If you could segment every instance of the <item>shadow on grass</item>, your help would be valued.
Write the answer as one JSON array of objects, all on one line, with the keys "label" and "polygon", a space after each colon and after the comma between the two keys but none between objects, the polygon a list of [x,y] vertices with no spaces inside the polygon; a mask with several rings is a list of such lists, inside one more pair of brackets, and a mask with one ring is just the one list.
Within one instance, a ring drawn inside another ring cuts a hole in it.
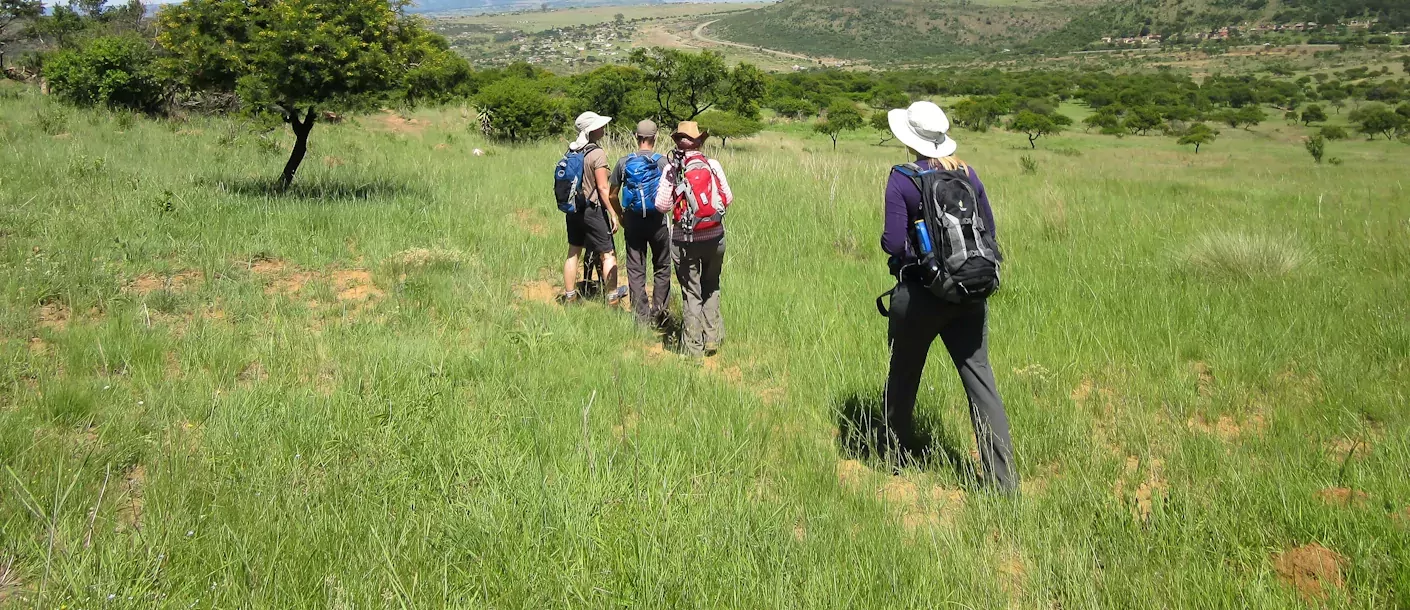
[{"label": "shadow on grass", "polygon": [[866,462],[882,461],[891,464],[893,469],[911,466],[924,470],[951,468],[965,486],[976,486],[978,478],[974,463],[942,431],[935,428],[931,422],[918,418],[914,429],[893,434],[888,429],[884,413],[883,392],[852,392],[835,401],[835,410],[838,416],[838,434],[839,452],[848,458]]},{"label": "shadow on grass", "polygon": [[401,196],[425,197],[428,192],[425,186],[387,178],[379,178],[371,180],[357,180],[353,177],[343,178],[318,177],[294,182],[288,189],[281,189],[276,179],[247,176],[232,177],[209,177],[198,180],[198,184],[241,196],[302,201],[340,201],[363,200]]}]

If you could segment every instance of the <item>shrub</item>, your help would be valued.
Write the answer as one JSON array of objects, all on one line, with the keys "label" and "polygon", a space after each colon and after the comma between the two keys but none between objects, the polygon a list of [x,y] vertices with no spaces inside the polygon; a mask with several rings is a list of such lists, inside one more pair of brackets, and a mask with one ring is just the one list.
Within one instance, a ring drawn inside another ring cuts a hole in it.
[{"label": "shrub", "polygon": [[1026,174],[1036,174],[1038,167],[1036,160],[1029,155],[1025,154],[1020,157],[1019,161],[1022,172]]},{"label": "shrub", "polygon": [[43,73],[49,82],[52,94],[71,103],[87,106],[94,105],[148,112],[153,112],[159,107],[164,89],[154,69],[153,56],[147,45],[137,38],[128,36],[108,36],[94,39],[81,50],[62,50],[45,63]]},{"label": "shrub", "polygon": [[560,133],[565,123],[561,109],[543,90],[538,83],[519,78],[511,78],[501,80],[484,88],[477,98],[478,105],[489,115],[490,136],[514,142],[541,139]]},{"label": "shrub", "polygon": [[1325,151],[1326,140],[1319,134],[1308,138],[1305,143],[1305,148],[1313,158],[1318,165],[1322,162]]},{"label": "shrub", "polygon": [[1188,268],[1208,275],[1241,278],[1273,277],[1284,276],[1294,271],[1304,263],[1304,257],[1294,244],[1286,239],[1252,235],[1240,232],[1221,232],[1204,235],[1184,252],[1183,259]]},{"label": "shrub", "polygon": [[1349,135],[1344,128],[1337,126],[1322,126],[1316,134],[1327,140],[1343,140],[1349,137]]}]

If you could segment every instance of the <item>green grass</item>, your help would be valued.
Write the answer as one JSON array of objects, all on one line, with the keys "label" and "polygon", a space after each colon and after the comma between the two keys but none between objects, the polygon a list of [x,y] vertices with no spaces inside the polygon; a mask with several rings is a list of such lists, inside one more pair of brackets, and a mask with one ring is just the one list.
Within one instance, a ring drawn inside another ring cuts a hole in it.
[{"label": "green grass", "polygon": [[[392,133],[378,116],[314,130],[309,157],[292,194],[266,191],[284,157],[219,118],[174,125],[71,110],[59,136],[38,124],[50,103],[29,91],[0,105],[0,561],[0,606],[23,608],[599,608],[1292,607],[1304,602],[1276,576],[1275,553],[1315,542],[1341,555],[1343,586],[1327,585],[1329,607],[1380,608],[1410,605],[1410,439],[1405,388],[1410,387],[1410,199],[1400,178],[1410,147],[1382,141],[1329,143],[1344,165],[1314,167],[1289,126],[1230,131],[1196,155],[1167,138],[1058,135],[1029,152],[1022,134],[953,134],[989,186],[1006,251],[1005,290],[992,301],[992,359],[1013,423],[1024,493],[1015,501],[991,497],[968,486],[967,461],[893,475],[836,437],[873,404],[885,375],[885,326],[871,300],[890,285],[877,244],[885,169],[904,155],[869,132],[848,134],[835,154],[826,140],[789,127],[717,151],[739,200],[731,214],[723,302],[729,337],[722,354],[702,364],[665,353],[623,313],[594,304],[566,310],[534,300],[562,262],[561,218],[548,199],[545,179],[562,143],[517,148],[488,144],[472,133],[473,113],[453,109],[419,113],[424,132]],[[973,445],[960,385],[937,349],[918,406],[944,448],[965,457]],[[1301,264],[1280,273],[1229,274],[1190,263],[1191,248],[1233,234],[1297,253]],[[1347,507],[1324,503],[1318,491],[1347,486],[1368,497]],[[1023,153],[1038,161],[1036,175],[1019,173]]]}]

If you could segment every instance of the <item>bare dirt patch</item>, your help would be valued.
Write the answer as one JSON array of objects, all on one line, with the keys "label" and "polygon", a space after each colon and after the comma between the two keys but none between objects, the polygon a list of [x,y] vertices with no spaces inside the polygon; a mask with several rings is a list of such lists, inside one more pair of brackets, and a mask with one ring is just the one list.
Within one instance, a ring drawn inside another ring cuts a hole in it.
[{"label": "bare dirt patch", "polygon": [[250,263],[249,268],[252,273],[259,276],[271,276],[283,273],[288,265],[286,261],[276,258],[262,258],[257,259]]},{"label": "bare dirt patch", "polygon": [[1273,554],[1271,558],[1272,564],[1281,581],[1295,588],[1303,598],[1312,601],[1326,600],[1328,587],[1341,587],[1344,583],[1342,569],[1347,560],[1339,554],[1317,543],[1312,543]]},{"label": "bare dirt patch", "polygon": [[370,272],[360,269],[334,271],[331,275],[331,280],[337,293],[337,299],[341,302],[365,302],[381,298],[386,294],[374,284]]},{"label": "bare dirt patch", "polygon": [[855,492],[862,489],[871,473],[870,469],[857,460],[844,460],[838,462],[836,466],[836,476],[840,487]]},{"label": "bare dirt patch", "polygon": [[1343,487],[1331,487],[1320,490],[1316,493],[1317,498],[1326,504],[1334,506],[1353,507],[1364,506],[1369,500],[1369,496],[1366,492]]},{"label": "bare dirt patch", "polygon": [[346,161],[336,156],[324,156],[323,161],[326,167],[333,168],[340,167],[346,164]]},{"label": "bare dirt patch", "polygon": [[536,237],[544,235],[547,231],[546,227],[541,217],[532,211],[527,209],[519,209],[513,213],[515,224],[527,230],[531,235]]},{"label": "bare dirt patch", "polygon": [[432,148],[436,151],[445,151],[450,149],[450,145],[445,143],[439,143]]},{"label": "bare dirt patch", "polygon": [[720,377],[732,384],[737,385],[743,383],[743,375],[742,371],[739,367],[726,365],[716,356],[703,359],[702,367],[709,373]]},{"label": "bare dirt patch", "polygon": [[396,134],[420,135],[429,126],[429,122],[411,118],[406,118],[388,110],[373,119],[374,127]]},{"label": "bare dirt patch", "polygon": [[1186,426],[1191,430],[1202,434],[1216,436],[1226,443],[1231,443],[1250,436],[1260,436],[1267,427],[1266,419],[1259,412],[1250,415],[1240,422],[1227,415],[1223,415],[1211,423],[1204,415],[1198,415],[1186,421]]},{"label": "bare dirt patch", "polygon": [[399,252],[392,257],[393,262],[405,268],[419,268],[442,264],[453,264],[460,263],[466,260],[465,254],[459,250],[436,248],[418,248],[409,249]]},{"label": "bare dirt patch", "polygon": [[165,276],[152,273],[143,273],[127,283],[123,288],[124,292],[141,295],[146,295],[161,290],[173,292],[183,292],[192,288],[204,280],[203,272],[196,270],[185,270]]},{"label": "bare dirt patch", "polygon": [[1010,597],[1017,598],[1022,596],[1026,585],[1028,568],[1026,563],[1020,551],[1012,546],[1008,546],[999,552],[997,560],[997,568],[999,576],[999,585]]},{"label": "bare dirt patch", "polygon": [[559,287],[547,281],[539,280],[522,283],[516,288],[516,292],[520,300],[531,301],[552,305],[557,303],[557,298],[561,293]]},{"label": "bare dirt patch", "polygon": [[44,340],[38,337],[31,337],[28,342],[28,349],[31,354],[39,355],[47,351],[48,345]]},{"label": "bare dirt patch", "polygon": [[49,302],[41,305],[38,318],[38,323],[40,327],[47,328],[53,330],[64,330],[69,324],[71,317],[71,313],[68,307],[58,302]]},{"label": "bare dirt patch", "polygon": [[1165,497],[1168,493],[1169,486],[1163,475],[1163,460],[1156,458],[1147,460],[1144,477],[1139,476],[1141,469],[1141,459],[1135,456],[1127,456],[1123,475],[1113,484],[1113,494],[1124,503],[1128,503],[1134,520],[1141,523],[1147,523],[1152,516],[1156,500]]},{"label": "bare dirt patch", "polygon": [[143,496],[147,478],[145,466],[139,464],[132,467],[124,474],[123,489],[124,493],[119,499],[115,532],[122,532],[130,530],[140,531],[142,527],[142,520],[144,505]]}]

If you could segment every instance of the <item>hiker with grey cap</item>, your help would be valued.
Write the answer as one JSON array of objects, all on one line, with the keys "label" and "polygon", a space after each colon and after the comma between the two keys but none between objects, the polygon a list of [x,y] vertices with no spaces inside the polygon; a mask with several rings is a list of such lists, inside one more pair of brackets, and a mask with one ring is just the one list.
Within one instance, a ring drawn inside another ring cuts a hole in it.
[{"label": "hiker with grey cap", "polygon": [[905,452],[924,452],[928,449],[915,428],[914,411],[922,375],[931,345],[940,337],[964,385],[986,483],[1004,492],[1015,492],[1019,483],[1007,415],[988,358],[987,297],[998,289],[1000,256],[991,206],[984,186],[973,167],[956,157],[957,143],[948,134],[950,123],[944,112],[932,102],[918,102],[907,108],[888,112],[890,130],[906,146],[915,162],[892,167],[884,195],[885,223],[880,246],[890,257],[891,273],[897,277],[888,312],[878,297],[877,306],[889,319],[890,367],[883,400],[889,438]]},{"label": "hiker with grey cap", "polygon": [[724,215],[734,199],[719,162],[706,157],[700,149],[709,136],[694,121],[681,122],[672,135],[676,148],[669,157],[670,164],[659,185],[655,201],[656,209],[671,216],[672,256],[683,297],[683,314],[680,351],[689,356],[713,355],[719,349],[725,335],[720,305],[720,280],[725,250]]},{"label": "hiker with grey cap", "polygon": [[[654,206],[662,175],[670,168],[667,159],[654,150],[658,132],[657,124],[647,118],[636,125],[635,133],[638,149],[620,159],[610,174],[610,202],[623,223],[629,296],[637,322],[646,326],[661,326],[668,315],[671,267],[670,228],[663,213]],[[654,271],[651,298],[646,294],[646,263],[649,248]]]},{"label": "hiker with grey cap", "polygon": [[566,162],[576,155],[581,156],[581,175],[574,195],[577,205],[560,204],[560,209],[564,209],[569,249],[563,269],[565,290],[558,300],[564,304],[576,302],[579,298],[576,287],[579,258],[585,248],[599,254],[602,266],[601,273],[609,304],[615,304],[625,296],[625,290],[619,290],[613,235],[620,224],[614,208],[609,203],[609,184],[607,154],[597,143],[604,136],[606,125],[613,119],[590,112],[583,112],[574,122],[579,135],[570,145],[564,161],[560,163],[560,174]]}]

